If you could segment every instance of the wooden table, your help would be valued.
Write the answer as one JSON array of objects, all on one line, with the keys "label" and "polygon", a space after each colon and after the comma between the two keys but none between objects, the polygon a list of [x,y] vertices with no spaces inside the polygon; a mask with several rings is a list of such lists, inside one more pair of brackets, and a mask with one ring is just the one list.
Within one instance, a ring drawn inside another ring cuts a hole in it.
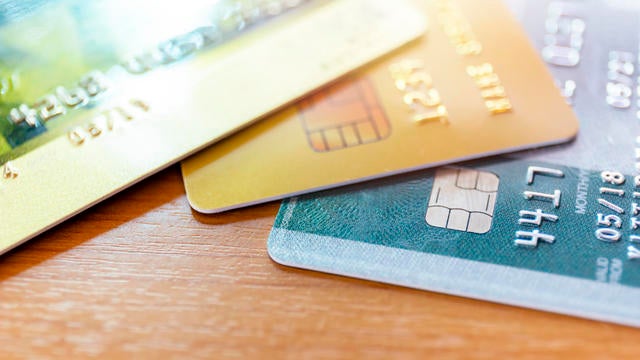
[{"label": "wooden table", "polygon": [[178,167],[172,167],[72,219],[0,258],[0,358],[50,357],[218,358],[224,356],[246,358],[364,357],[385,359],[405,355],[418,357],[459,358],[464,357],[496,358],[598,357],[635,356],[640,331],[632,328],[416,290],[283,267],[270,260],[265,249],[266,239],[278,207],[275,203],[216,216],[204,216],[193,212],[187,203]]}]

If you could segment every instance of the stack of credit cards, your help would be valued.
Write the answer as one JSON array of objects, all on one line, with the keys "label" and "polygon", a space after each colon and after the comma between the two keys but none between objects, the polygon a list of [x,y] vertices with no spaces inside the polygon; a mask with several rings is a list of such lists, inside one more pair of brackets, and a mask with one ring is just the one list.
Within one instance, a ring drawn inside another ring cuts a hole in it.
[{"label": "stack of credit cards", "polygon": [[182,162],[185,190],[193,209],[209,214],[284,198],[266,246],[274,261],[287,265],[638,326],[640,310],[632,305],[640,286],[640,126],[638,58],[640,4],[633,1],[560,0],[218,0],[178,4],[150,11],[148,2],[58,0],[52,2],[32,1],[0,4],[0,252],[4,252],[125,187],[213,143],[209,148]]}]

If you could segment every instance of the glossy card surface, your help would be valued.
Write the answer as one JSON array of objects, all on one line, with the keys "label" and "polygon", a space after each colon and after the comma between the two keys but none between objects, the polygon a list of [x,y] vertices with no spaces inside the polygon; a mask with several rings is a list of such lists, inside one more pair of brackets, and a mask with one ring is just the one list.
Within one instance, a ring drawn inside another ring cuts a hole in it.
[{"label": "glossy card surface", "polygon": [[0,222],[0,253],[5,251],[123,188],[245,125],[251,121],[376,57],[422,34],[425,28],[424,19],[404,2],[349,0],[322,1],[230,1],[176,3],[159,6],[143,1],[68,1],[3,2],[0,6]]},{"label": "glossy card surface", "polygon": [[575,142],[550,148],[414,173],[284,202],[269,239],[269,252],[273,259],[283,264],[459,295],[635,326],[640,326],[640,307],[635,305],[640,293],[640,180],[638,162],[639,127],[637,94],[638,36],[640,3],[625,1],[547,1],[542,6],[540,1],[514,1],[509,4],[520,14],[531,37],[572,103],[581,122],[581,130]]},{"label": "glossy card surface", "polygon": [[285,197],[460,160],[565,141],[573,137],[577,130],[577,120],[558,92],[550,75],[521,28],[502,1],[439,0],[414,2],[430,20],[428,32],[420,41],[397,51],[269,118],[184,161],[182,166],[185,185],[191,205],[200,212],[217,212]]}]

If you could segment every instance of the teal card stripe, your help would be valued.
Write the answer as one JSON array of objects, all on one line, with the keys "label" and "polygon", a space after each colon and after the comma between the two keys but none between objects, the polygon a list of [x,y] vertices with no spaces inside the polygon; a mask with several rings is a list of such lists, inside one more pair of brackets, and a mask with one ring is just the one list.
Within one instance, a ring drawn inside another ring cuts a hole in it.
[{"label": "teal card stripe", "polygon": [[410,251],[401,249],[290,230],[274,227],[268,239],[269,254],[273,260],[284,265],[297,266],[304,263],[304,268],[319,271],[331,269],[331,273],[410,287],[491,301],[511,305],[524,306],[536,309],[633,326],[640,326],[640,307],[635,305],[640,297],[640,290],[622,285],[615,285],[571,277],[420,252]]}]

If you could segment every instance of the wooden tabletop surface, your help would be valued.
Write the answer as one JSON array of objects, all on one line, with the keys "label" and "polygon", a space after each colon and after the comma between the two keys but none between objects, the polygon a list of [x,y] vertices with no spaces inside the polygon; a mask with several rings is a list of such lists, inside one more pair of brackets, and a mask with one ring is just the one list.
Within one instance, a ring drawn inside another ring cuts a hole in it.
[{"label": "wooden tabletop surface", "polygon": [[328,358],[378,358],[413,357],[510,359],[515,358],[615,358],[636,356],[640,331],[632,328],[451,296],[283,267],[270,260],[266,251],[266,239],[279,205],[275,203],[215,216],[205,216],[193,212],[187,203],[178,167],[172,167],[113,197],[40,236],[0,258],[0,358],[96,357],[111,358]]}]

